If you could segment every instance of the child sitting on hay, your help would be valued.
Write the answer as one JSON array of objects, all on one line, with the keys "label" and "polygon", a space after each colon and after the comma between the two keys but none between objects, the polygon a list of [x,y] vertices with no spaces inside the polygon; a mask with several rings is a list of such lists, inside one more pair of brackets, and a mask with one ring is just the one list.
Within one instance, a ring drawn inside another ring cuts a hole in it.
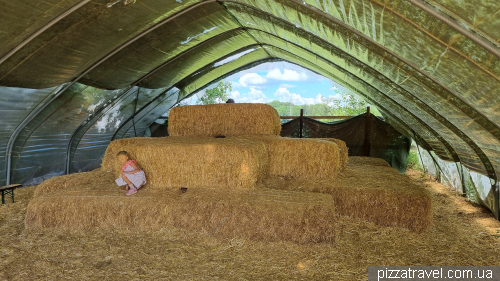
[{"label": "child sitting on hay", "polygon": [[127,185],[128,193],[127,191],[126,195],[132,195],[136,193],[138,189],[146,183],[146,179],[145,174],[138,166],[135,160],[130,160],[127,151],[121,151],[117,154],[117,158],[122,167],[122,172],[121,176],[114,181],[120,186]]}]

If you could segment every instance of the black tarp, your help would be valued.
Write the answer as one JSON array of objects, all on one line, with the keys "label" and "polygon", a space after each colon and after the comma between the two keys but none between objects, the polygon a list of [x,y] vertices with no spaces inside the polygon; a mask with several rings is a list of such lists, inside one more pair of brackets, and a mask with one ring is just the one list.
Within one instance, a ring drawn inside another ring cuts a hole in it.
[{"label": "black tarp", "polygon": [[[387,161],[392,167],[397,169],[401,173],[405,172],[408,157],[411,144],[411,139],[403,135],[390,125],[372,114],[370,115],[369,146],[369,157],[374,157],[381,158]],[[305,117],[303,119],[303,137],[308,138],[333,138],[343,140],[347,144],[349,156],[365,156],[365,142],[366,114],[362,114],[351,118],[336,122],[326,123]],[[282,125],[281,137],[299,137],[300,133],[300,117],[283,124]]]}]

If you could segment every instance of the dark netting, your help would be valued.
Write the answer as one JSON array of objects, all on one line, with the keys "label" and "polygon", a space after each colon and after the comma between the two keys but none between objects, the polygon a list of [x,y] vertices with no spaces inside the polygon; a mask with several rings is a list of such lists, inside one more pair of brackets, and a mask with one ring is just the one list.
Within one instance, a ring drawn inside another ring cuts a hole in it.
[{"label": "dark netting", "polygon": [[[375,157],[384,159],[394,168],[398,169],[399,173],[405,173],[407,161],[411,144],[411,140],[399,132],[390,125],[370,113],[369,132],[369,145],[368,152],[370,157]],[[366,113],[361,115],[337,122],[325,123],[306,117],[303,118],[303,137],[308,138],[332,138],[339,139],[346,142],[349,156],[366,156],[365,142],[366,122]],[[300,136],[300,118],[282,124],[281,136],[286,137],[294,137],[296,138]]]}]

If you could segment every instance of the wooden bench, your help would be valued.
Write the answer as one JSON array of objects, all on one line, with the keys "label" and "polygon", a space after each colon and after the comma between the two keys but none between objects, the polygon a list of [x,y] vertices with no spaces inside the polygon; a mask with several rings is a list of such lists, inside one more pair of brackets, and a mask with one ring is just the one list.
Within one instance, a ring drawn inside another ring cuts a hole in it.
[{"label": "wooden bench", "polygon": [[13,204],[14,202],[14,189],[19,188],[17,187],[22,187],[22,184],[13,184],[11,185],[0,187],[0,189],[2,200],[2,204],[5,204],[5,195],[10,195],[12,199]]}]

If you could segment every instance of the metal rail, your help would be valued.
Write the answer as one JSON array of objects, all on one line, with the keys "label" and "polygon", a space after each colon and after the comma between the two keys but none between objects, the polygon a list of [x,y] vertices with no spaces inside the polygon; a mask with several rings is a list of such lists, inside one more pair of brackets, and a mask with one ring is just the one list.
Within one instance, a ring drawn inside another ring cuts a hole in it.
[{"label": "metal rail", "polygon": [[25,46],[42,33],[51,27],[58,22],[74,12],[91,1],[92,0],[83,0],[66,11],[55,18],[24,40],[18,45],[8,53],[1,58],[0,59],[0,64],[1,64]]},{"label": "metal rail", "polygon": [[445,14],[433,6],[421,0],[405,0],[410,3],[436,18],[449,26],[468,38],[477,44],[493,54],[500,59],[500,50],[490,42],[483,38],[479,36],[479,34],[463,27],[465,25],[458,22],[447,14]]}]

